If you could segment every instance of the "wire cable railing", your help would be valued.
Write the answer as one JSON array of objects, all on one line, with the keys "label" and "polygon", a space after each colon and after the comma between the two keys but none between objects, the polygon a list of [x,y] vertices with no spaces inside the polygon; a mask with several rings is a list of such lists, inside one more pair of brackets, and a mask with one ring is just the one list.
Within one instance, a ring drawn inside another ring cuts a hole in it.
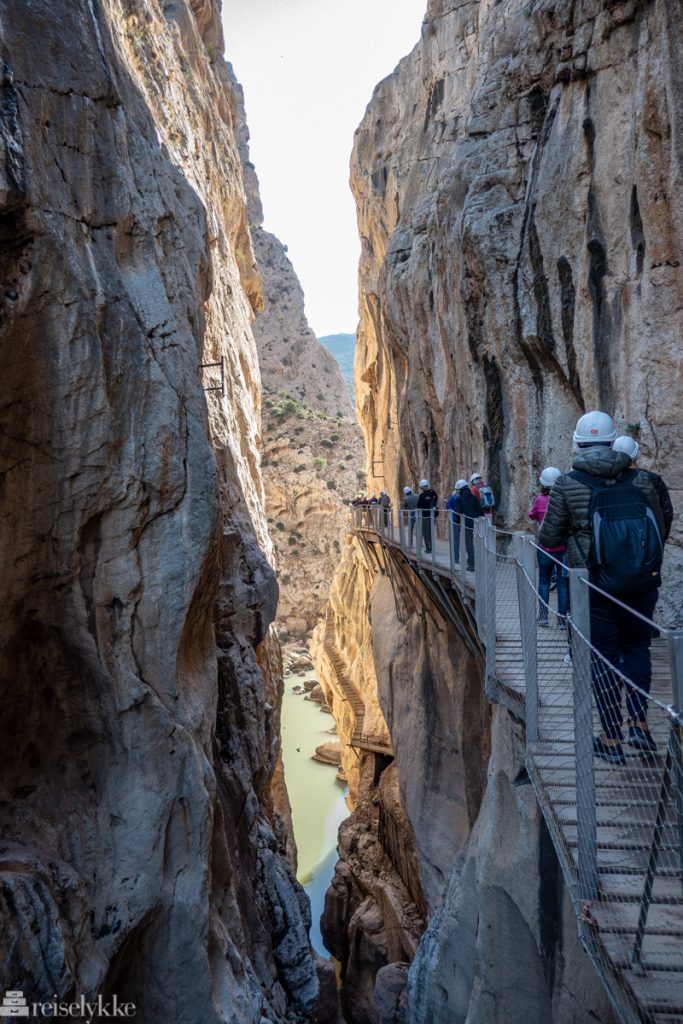
[{"label": "wire cable railing", "polygon": [[[490,698],[522,710],[526,723],[526,768],[549,829],[575,909],[581,940],[603,979],[620,1021],[683,1021],[683,630],[667,629],[595,586],[586,569],[566,568],[559,553],[545,552],[530,535],[498,529],[487,515],[473,520],[446,511],[392,510],[372,505],[351,510],[354,530],[375,535],[382,547],[398,549],[420,574],[444,577],[470,606],[485,660],[485,684]],[[597,634],[599,603],[620,621],[619,638],[591,635],[591,618]],[[550,590],[550,562],[557,586]]]}]

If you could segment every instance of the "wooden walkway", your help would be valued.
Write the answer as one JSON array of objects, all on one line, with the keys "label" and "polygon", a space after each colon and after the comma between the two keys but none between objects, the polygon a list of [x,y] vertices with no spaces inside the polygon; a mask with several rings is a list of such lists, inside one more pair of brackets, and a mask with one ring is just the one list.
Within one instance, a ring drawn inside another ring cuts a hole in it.
[{"label": "wooden walkway", "polygon": [[[599,888],[596,900],[581,902],[578,885],[578,819],[572,666],[563,661],[569,649],[566,629],[559,628],[552,613],[549,628],[537,628],[537,655],[539,695],[539,740],[528,748],[527,767],[576,908],[580,933],[604,981],[620,1020],[670,1024],[683,1021],[683,885],[681,853],[683,838],[673,796],[664,812],[661,850],[639,959],[634,963],[633,953],[664,770],[664,763],[670,731],[669,715],[650,704],[650,727],[659,750],[647,759],[625,743],[626,765],[616,767],[594,758],[597,857]],[[510,554],[496,555],[496,644],[493,686],[506,704],[524,715],[525,680],[517,589],[516,563]],[[436,575],[473,602],[475,574],[451,570],[448,543],[436,540],[434,556],[423,554],[419,561],[414,549],[401,548],[397,538],[381,537],[370,528],[362,528],[365,543],[385,548],[399,548],[416,573]],[[651,695],[666,705],[671,702],[671,680],[665,640],[652,642],[653,672]],[[594,731],[597,736],[601,728],[594,711]]]}]

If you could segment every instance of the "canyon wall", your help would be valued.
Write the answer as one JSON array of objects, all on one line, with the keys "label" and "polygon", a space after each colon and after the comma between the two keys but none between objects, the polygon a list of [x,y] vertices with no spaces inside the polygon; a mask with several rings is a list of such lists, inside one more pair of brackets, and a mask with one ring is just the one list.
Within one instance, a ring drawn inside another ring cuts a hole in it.
[{"label": "canyon wall", "polygon": [[[1,0],[2,102],[0,106],[0,378],[2,607],[0,678],[3,708],[0,767],[0,990],[21,989],[29,999],[111,997],[136,1003],[138,1020],[194,1023],[304,1020],[315,1011],[319,985],[307,938],[308,902],[294,879],[282,784],[271,785],[279,750],[280,654],[269,629],[278,603],[259,463],[260,374],[250,322],[264,302],[250,234],[236,129],[238,95],[224,60],[217,0],[39,0],[24,6]],[[224,360],[224,394],[218,368],[199,368]]]},{"label": "canyon wall", "polygon": [[[521,529],[543,465],[569,466],[573,425],[583,411],[600,406],[613,413],[620,431],[638,435],[643,465],[664,474],[676,506],[683,496],[681,390],[682,202],[683,22],[675,2],[522,0],[431,0],[416,48],[375,91],[355,139],[351,170],[361,238],[361,321],[356,357],[356,406],[365,436],[369,488],[385,487],[396,501],[403,487],[426,475],[444,498],[458,478],[480,469],[498,494],[499,525]],[[513,785],[524,760],[523,727],[508,712],[494,706],[491,720],[482,708],[483,674],[461,636],[430,601],[412,601],[407,583],[371,570],[367,555],[356,543],[347,553],[333,586],[334,644],[344,661],[334,672],[317,651],[331,693],[345,673],[370,704],[379,703],[389,727],[402,806],[409,821],[429,923],[411,970],[370,953],[357,936],[359,907],[367,889],[354,873],[347,826],[325,916],[352,983],[352,1020],[485,1024],[492,1022],[612,1020],[607,998],[579,942],[547,834],[529,787]],[[668,549],[660,617],[681,625],[681,519],[677,516]],[[357,803],[381,803],[381,761],[359,774]],[[358,898],[342,913],[342,896],[356,888]],[[360,997],[375,976],[375,1004]],[[370,920],[367,934],[378,935],[382,923]],[[354,596],[335,605],[334,593]]]}]

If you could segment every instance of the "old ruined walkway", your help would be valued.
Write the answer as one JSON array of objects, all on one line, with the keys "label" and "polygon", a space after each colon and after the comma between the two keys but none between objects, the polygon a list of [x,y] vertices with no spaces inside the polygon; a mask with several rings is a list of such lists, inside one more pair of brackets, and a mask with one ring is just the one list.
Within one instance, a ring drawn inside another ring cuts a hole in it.
[{"label": "old ruined walkway", "polygon": [[465,571],[464,529],[457,549],[445,515],[432,524],[432,553],[425,552],[419,528],[411,546],[407,523],[374,506],[354,510],[353,529],[373,567],[390,577],[399,615],[420,603],[436,605],[482,662],[487,695],[526,720],[526,768],[551,836],[574,905],[580,937],[606,988],[620,1021],[665,1024],[683,1020],[683,777],[681,755],[683,664],[683,631],[662,631],[652,647],[653,673],[648,719],[658,752],[646,757],[624,743],[625,765],[611,766],[593,755],[593,735],[601,732],[590,679],[603,672],[614,671],[625,688],[632,684],[591,647],[588,609],[589,585],[584,570],[571,570],[571,658],[567,631],[558,620],[553,599],[548,610],[548,628],[539,627],[535,544],[530,536],[498,530],[483,518],[475,522],[475,572]]}]

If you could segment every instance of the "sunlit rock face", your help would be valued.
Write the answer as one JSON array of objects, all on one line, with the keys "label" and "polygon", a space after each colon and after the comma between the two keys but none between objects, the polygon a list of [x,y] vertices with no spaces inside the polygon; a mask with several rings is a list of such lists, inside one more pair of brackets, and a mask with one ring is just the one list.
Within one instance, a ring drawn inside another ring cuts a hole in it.
[{"label": "sunlit rock face", "polygon": [[[319,985],[305,935],[309,908],[284,855],[287,834],[271,798],[270,781],[277,757],[281,666],[269,629],[278,601],[264,514],[257,439],[260,379],[250,320],[262,303],[233,124],[235,95],[222,59],[217,3],[37,0],[21,9],[0,1],[3,71],[0,123],[0,285],[0,424],[2,469],[0,674],[3,709],[0,771],[0,989],[22,989],[29,999],[102,995],[136,1002],[138,1020],[198,1022],[301,1019],[315,1008]],[[224,359],[225,394],[203,390],[217,385],[218,371],[199,367]]]},{"label": "sunlit rock face", "polygon": [[[393,498],[425,475],[445,498],[458,478],[480,469],[499,495],[499,525],[525,529],[527,508],[545,464],[569,468],[573,425],[582,411],[601,406],[614,415],[619,431],[638,434],[645,466],[663,473],[676,505],[683,498],[680,327],[682,202],[680,137],[683,84],[679,59],[683,23],[670,3],[460,2],[430,2],[418,45],[375,91],[356,136],[350,170],[361,234],[361,321],[356,359],[357,408],[366,441],[369,488],[387,487]],[[524,758],[523,733],[507,712],[494,707],[492,723],[474,694],[482,692],[481,671],[434,606],[421,615],[397,603],[360,548],[349,552],[333,586],[334,630],[347,670],[380,706],[391,733],[400,796],[412,829],[430,921],[405,990],[399,983],[402,967],[389,975],[366,959],[367,972],[377,971],[376,1007],[364,1019],[456,1022],[611,1019],[605,997],[576,939],[576,926],[558,881],[556,897],[544,885],[559,870],[530,791],[511,785]],[[677,519],[668,550],[661,616],[671,621],[681,616],[681,534]],[[335,930],[353,936],[358,923],[342,916],[336,896],[330,906]],[[359,772],[357,799],[372,798],[377,774]],[[354,867],[346,854],[335,884],[339,895],[344,874]],[[348,941],[348,969],[355,979],[354,949]],[[355,595],[348,604],[335,603],[336,592]]]},{"label": "sunlit rock face", "polygon": [[[521,527],[541,469],[548,464],[569,468],[572,429],[581,411],[602,407],[614,415],[619,431],[636,430],[641,447],[641,464],[664,474],[676,505],[683,500],[680,315],[683,274],[680,257],[683,211],[680,146],[683,83],[678,59],[683,25],[671,3],[525,2],[494,3],[433,0],[415,51],[377,88],[355,140],[351,171],[361,233],[361,320],[356,369],[358,408],[368,444],[368,468],[379,464],[392,492],[425,474],[447,495],[457,478],[479,468],[498,493],[505,523]],[[680,518],[669,551],[666,615],[681,611]]]}]

